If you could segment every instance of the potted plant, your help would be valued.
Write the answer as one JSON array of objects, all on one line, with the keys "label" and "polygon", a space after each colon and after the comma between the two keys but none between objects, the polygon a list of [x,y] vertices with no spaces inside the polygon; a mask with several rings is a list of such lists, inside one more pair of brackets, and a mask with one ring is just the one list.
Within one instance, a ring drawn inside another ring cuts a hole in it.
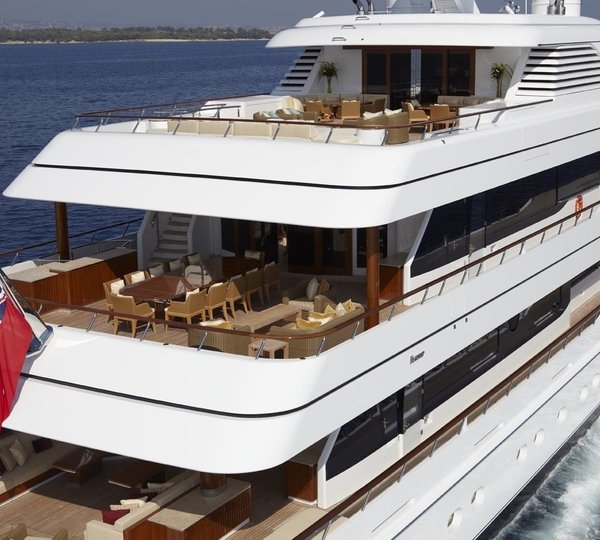
[{"label": "potted plant", "polygon": [[324,61],[326,62],[321,62],[319,69],[319,80],[324,76],[327,80],[327,93],[332,93],[331,84],[334,76],[337,80],[338,74],[338,69],[336,64],[333,62]]},{"label": "potted plant", "polygon": [[496,97],[498,98],[502,97],[503,93],[503,79],[506,77],[512,77],[513,73],[512,68],[508,64],[500,63],[495,63],[491,65],[490,73],[490,77],[496,81]]}]

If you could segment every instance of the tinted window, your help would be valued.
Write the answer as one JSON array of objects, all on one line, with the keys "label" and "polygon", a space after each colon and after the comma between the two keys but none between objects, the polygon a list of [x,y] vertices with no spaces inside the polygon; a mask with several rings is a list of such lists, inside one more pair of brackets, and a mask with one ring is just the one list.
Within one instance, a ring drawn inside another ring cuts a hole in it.
[{"label": "tinted window", "polygon": [[558,196],[559,200],[567,199],[576,195],[600,183],[600,153],[596,153],[562,165],[558,167]]},{"label": "tinted window", "polygon": [[369,93],[378,93],[387,94],[387,78],[386,55],[385,53],[369,53],[367,56],[367,69],[366,92]]}]

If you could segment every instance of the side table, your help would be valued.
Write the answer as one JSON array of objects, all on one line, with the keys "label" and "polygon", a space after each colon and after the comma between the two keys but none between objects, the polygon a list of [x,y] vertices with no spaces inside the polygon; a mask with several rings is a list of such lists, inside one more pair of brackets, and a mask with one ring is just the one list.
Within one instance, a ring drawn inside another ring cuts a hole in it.
[{"label": "side table", "polygon": [[282,350],[284,360],[288,358],[289,350],[288,342],[279,340],[269,339],[264,340],[259,338],[248,345],[248,356],[255,356],[260,349],[264,341],[263,353],[268,353],[268,357],[275,360],[275,352]]}]

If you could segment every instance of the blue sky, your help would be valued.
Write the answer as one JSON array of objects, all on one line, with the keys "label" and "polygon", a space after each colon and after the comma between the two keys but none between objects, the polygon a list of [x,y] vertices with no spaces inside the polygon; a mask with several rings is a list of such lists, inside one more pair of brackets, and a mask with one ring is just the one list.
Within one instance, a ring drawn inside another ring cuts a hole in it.
[{"label": "blue sky", "polygon": [[[198,26],[253,26],[268,27],[293,25],[299,19],[311,16],[322,10],[329,14],[348,14],[354,12],[354,6],[351,0],[0,0],[0,19],[13,20],[38,21],[107,26],[116,25],[153,25]],[[600,0],[584,0],[583,14],[600,18]],[[482,11],[497,12],[504,4],[504,0],[478,0]],[[376,9],[385,9],[385,0],[375,0]],[[516,0],[524,8],[525,0]]]}]

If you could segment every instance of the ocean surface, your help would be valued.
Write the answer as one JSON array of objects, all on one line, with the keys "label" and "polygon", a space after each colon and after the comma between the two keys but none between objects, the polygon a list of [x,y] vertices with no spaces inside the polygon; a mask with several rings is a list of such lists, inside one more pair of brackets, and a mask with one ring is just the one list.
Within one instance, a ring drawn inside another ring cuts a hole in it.
[{"label": "ocean surface", "polygon": [[[64,44],[60,45],[0,45],[0,193],[57,133],[72,126],[77,112],[147,104],[264,92],[269,92],[280,79],[297,54],[297,50],[266,50],[264,42],[245,42]],[[497,537],[503,540],[600,539],[600,423],[597,422],[558,463],[539,488],[532,492],[522,509]],[[0,252],[54,238],[54,217],[52,203],[24,201],[0,197]],[[139,217],[140,211],[70,205],[69,209],[70,231],[75,233]]]}]

